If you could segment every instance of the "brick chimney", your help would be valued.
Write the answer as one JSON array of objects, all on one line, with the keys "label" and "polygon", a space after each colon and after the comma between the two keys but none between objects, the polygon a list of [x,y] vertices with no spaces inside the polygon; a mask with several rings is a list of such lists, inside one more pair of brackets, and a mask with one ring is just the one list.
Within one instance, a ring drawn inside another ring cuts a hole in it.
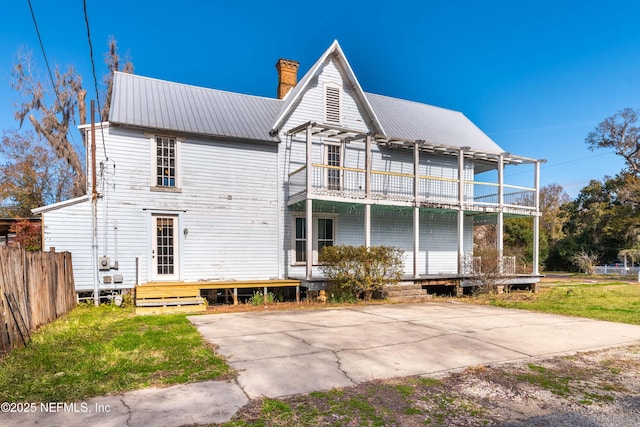
[{"label": "brick chimney", "polygon": [[295,61],[281,58],[275,65],[278,72],[278,77],[277,98],[282,99],[297,83],[297,74],[299,63]]}]

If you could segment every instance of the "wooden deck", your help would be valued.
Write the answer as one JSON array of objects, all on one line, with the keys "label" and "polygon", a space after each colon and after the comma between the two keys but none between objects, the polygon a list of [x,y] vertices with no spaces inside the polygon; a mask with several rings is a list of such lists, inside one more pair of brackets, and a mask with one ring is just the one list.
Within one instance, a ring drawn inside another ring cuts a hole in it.
[{"label": "wooden deck", "polygon": [[136,286],[135,291],[136,314],[146,314],[200,312],[207,310],[205,300],[202,296],[202,291],[224,289],[227,296],[232,300],[234,305],[238,304],[238,289],[258,288],[263,290],[264,294],[268,293],[268,288],[291,287],[296,287],[296,301],[300,302],[300,280],[281,280],[226,281],[171,282],[151,282]]}]

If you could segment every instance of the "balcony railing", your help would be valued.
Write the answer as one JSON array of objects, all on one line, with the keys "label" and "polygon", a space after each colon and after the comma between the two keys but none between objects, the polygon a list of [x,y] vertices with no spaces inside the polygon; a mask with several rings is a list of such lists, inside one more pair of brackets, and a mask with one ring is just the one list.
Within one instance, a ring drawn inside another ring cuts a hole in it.
[{"label": "balcony railing", "polygon": [[[362,199],[367,197],[366,180],[366,170],[362,169],[312,164],[311,191],[313,195],[332,196],[351,199]],[[409,202],[414,202],[414,174],[371,170],[369,199]],[[418,176],[417,202],[424,203],[459,205],[459,180],[432,176]],[[500,207],[500,184],[465,180],[463,186],[465,207]],[[535,211],[535,189],[503,184],[503,206]],[[289,200],[295,199],[305,194],[307,187],[307,167],[303,166],[289,174]]]}]

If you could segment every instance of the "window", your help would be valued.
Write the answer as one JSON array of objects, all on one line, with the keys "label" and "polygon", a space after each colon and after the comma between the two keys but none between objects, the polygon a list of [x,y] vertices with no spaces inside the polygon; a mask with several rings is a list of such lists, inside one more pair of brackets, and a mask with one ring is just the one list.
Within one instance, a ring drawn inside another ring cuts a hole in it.
[{"label": "window", "polygon": [[[316,262],[318,253],[326,246],[333,246],[335,243],[335,218],[323,216],[323,217],[313,217],[313,261]],[[294,224],[295,230],[293,247],[294,253],[292,258],[295,264],[305,263],[307,260],[306,246],[307,242],[306,217],[294,217]]]},{"label": "window", "polygon": [[160,187],[176,187],[176,168],[177,148],[175,138],[163,137],[156,137],[156,185]]},{"label": "window", "polygon": [[326,163],[329,168],[327,168],[326,185],[328,190],[341,190],[341,145],[326,145]]},{"label": "window", "polygon": [[295,218],[295,262],[298,263],[306,262],[306,218],[299,218]]},{"label": "window", "polygon": [[333,219],[329,218],[318,218],[318,240],[317,244],[318,248],[318,253],[326,246],[334,246]]},{"label": "window", "polygon": [[340,86],[333,84],[328,84],[324,86],[325,108],[325,122],[333,124],[341,124],[341,95]]}]

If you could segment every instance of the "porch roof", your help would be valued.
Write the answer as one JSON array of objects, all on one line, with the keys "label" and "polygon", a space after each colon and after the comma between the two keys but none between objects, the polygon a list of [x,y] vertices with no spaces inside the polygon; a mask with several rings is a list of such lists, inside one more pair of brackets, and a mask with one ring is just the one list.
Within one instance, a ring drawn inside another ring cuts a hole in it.
[{"label": "porch roof", "polygon": [[[446,155],[458,156],[461,150],[464,154],[464,157],[481,162],[496,163],[502,154],[504,164],[534,164],[541,160],[519,156],[504,152],[488,152],[468,147],[461,147],[439,144],[419,139],[411,139],[399,137],[391,137],[383,135],[370,135],[373,143],[393,148],[410,149],[417,145],[420,151],[424,152],[441,154]],[[304,132],[310,127],[312,135],[335,139],[344,143],[360,140],[364,141],[368,135],[359,130],[355,130],[341,127],[313,122],[307,122],[287,131],[287,134],[294,135]]]}]

